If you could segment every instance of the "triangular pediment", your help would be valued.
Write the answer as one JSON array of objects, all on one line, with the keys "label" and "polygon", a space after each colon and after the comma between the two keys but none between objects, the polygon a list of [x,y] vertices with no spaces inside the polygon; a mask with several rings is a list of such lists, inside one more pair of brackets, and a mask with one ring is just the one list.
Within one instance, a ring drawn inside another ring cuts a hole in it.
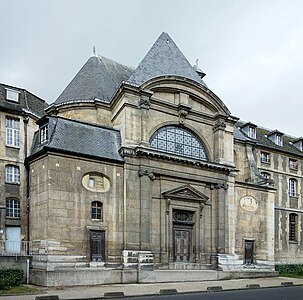
[{"label": "triangular pediment", "polygon": [[209,198],[205,195],[191,186],[189,185],[183,185],[183,186],[173,189],[166,191],[162,193],[163,197],[167,198],[184,200],[185,201],[191,201],[206,202]]}]

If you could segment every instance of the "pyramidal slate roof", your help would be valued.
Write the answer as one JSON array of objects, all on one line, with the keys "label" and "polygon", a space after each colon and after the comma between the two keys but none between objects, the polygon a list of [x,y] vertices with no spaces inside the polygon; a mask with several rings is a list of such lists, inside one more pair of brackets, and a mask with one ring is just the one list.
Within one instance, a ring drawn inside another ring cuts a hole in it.
[{"label": "pyramidal slate roof", "polygon": [[47,116],[45,119],[41,119],[39,123],[43,124],[48,123],[48,140],[44,143],[41,144],[39,140],[39,130],[35,133],[32,145],[30,157],[34,156],[43,151],[50,150],[72,154],[119,162],[123,162],[124,161],[119,152],[121,145],[121,139],[119,131],[111,128],[95,125],[58,117]]},{"label": "pyramidal slate roof", "polygon": [[171,38],[167,33],[163,32],[143,59],[129,79],[128,82],[138,85],[140,85],[148,80],[159,76],[163,76],[167,75],[185,77],[205,86],[206,85]]},{"label": "pyramidal slate roof", "polygon": [[134,71],[132,68],[121,64],[103,56],[91,56],[88,60],[53,104],[58,105],[73,102],[80,102],[99,100],[103,102],[110,102],[111,98],[122,81],[127,80]]},{"label": "pyramidal slate roof", "polygon": [[124,65],[102,56],[91,56],[88,60],[72,80],[53,104],[56,106],[76,102],[92,102],[96,100],[101,102],[110,103],[115,92],[123,81],[139,86],[147,80],[161,76],[176,76],[192,80],[206,87],[206,85],[201,77],[205,75],[201,70],[200,74],[188,61],[168,34],[163,32],[140,63],[136,69]]}]

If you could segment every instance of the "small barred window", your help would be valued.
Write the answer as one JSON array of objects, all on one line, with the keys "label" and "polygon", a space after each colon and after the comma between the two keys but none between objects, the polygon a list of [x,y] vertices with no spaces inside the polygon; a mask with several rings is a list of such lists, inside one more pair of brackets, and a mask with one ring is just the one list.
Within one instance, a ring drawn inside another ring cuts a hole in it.
[{"label": "small barred window", "polygon": [[298,218],[297,214],[291,213],[289,216],[289,241],[296,242],[297,240],[297,218]]}]

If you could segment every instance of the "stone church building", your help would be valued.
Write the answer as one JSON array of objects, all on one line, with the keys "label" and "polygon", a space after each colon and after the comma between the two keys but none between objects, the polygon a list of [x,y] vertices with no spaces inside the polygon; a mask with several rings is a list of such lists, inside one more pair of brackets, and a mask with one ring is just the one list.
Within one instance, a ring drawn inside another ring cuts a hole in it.
[{"label": "stone church building", "polygon": [[34,135],[31,150],[25,162],[29,175],[29,236],[32,252],[31,282],[48,286],[82,284],[175,281],[213,279],[272,275],[275,263],[303,262],[302,203],[303,138],[292,138],[277,130],[269,131],[249,122],[240,122],[204,82],[205,73],[196,65],[191,65],[167,33],[162,33],[135,70],[105,57],[95,55],[90,57],[55,102],[46,109],[46,115],[37,122],[39,129]]}]

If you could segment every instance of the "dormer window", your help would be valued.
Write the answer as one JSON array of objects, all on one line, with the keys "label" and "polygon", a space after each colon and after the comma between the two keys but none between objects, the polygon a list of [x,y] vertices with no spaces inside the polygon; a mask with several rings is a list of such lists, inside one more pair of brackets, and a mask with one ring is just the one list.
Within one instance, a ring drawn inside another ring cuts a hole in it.
[{"label": "dormer window", "polygon": [[303,138],[301,138],[303,137],[299,138],[295,140],[292,141],[293,146],[294,146],[301,151],[303,151]]},{"label": "dormer window", "polygon": [[269,140],[270,140],[274,143],[279,146],[283,146],[283,135],[285,135],[281,132],[277,130],[273,130],[275,131],[270,132],[267,136]]},{"label": "dormer window", "polygon": [[276,145],[281,146],[283,146],[283,136],[278,134],[276,136],[276,143],[275,141]]},{"label": "dormer window", "polygon": [[257,125],[254,124],[250,122],[246,123],[240,127],[243,132],[245,132],[248,137],[252,139],[256,139],[256,131]]},{"label": "dormer window", "polygon": [[10,89],[6,89],[6,99],[9,100],[17,102],[19,102],[19,92],[15,90]]},{"label": "dormer window", "polygon": [[41,144],[46,142],[48,139],[48,124],[44,124],[46,125],[41,126],[39,131],[40,137],[40,142]]}]

